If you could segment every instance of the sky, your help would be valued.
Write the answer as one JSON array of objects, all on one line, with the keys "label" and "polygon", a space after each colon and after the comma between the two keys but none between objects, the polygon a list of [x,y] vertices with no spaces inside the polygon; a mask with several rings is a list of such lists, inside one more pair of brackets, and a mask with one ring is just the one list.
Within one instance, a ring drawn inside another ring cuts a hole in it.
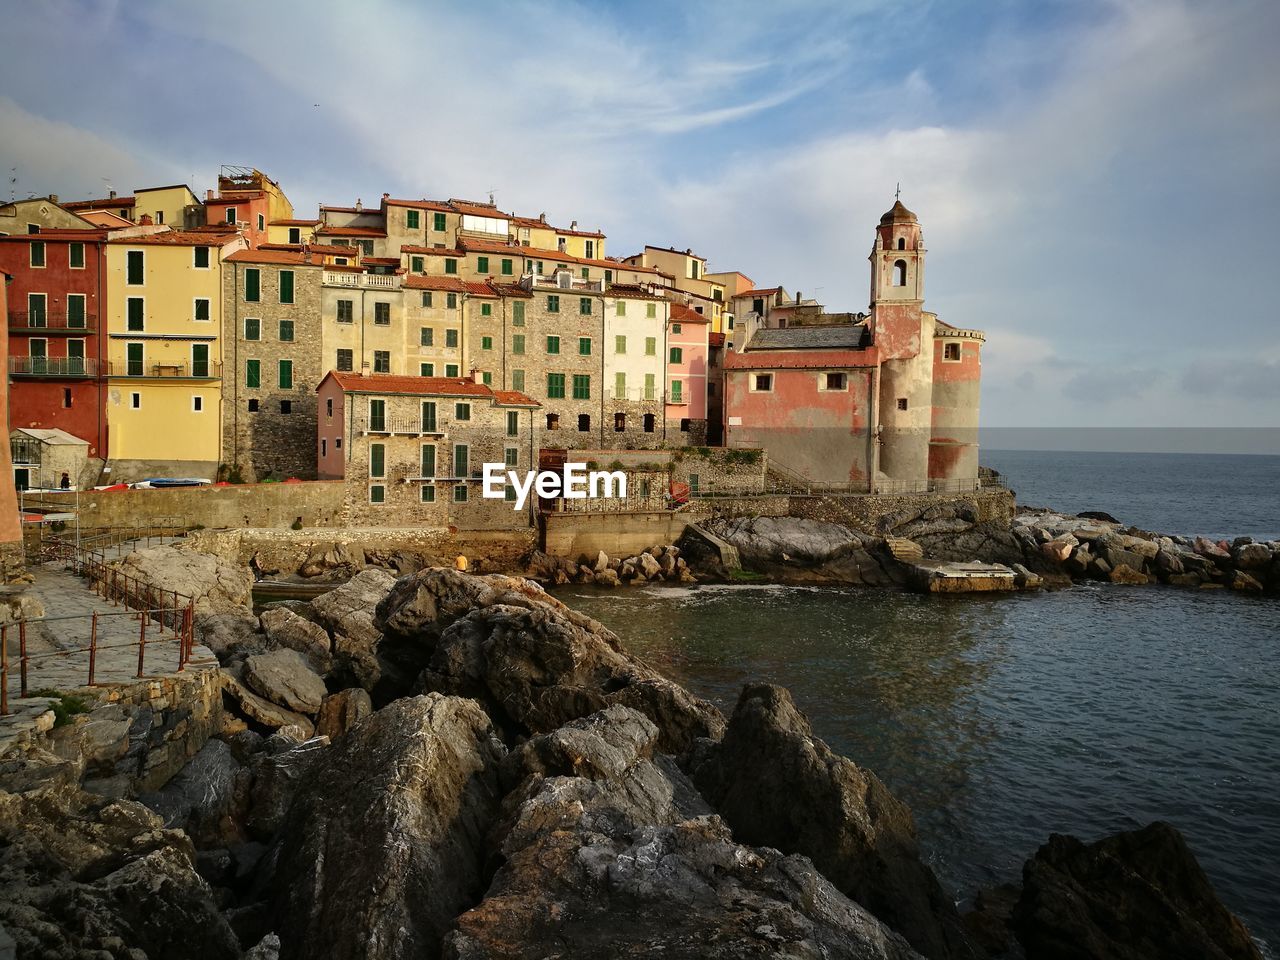
[{"label": "sky", "polygon": [[1280,427],[1280,57],[1280,5],[1271,0],[845,0],[785,3],[447,3],[364,0],[360,3],[0,0],[7,49],[0,61],[0,167],[18,196],[92,197],[185,181],[202,196],[222,164],[255,165],[279,181],[304,217],[320,203],[377,205],[381,196],[494,198],[507,211],[605,230],[610,256],[632,255],[645,244],[694,249],[715,270],[741,270],[761,286],[781,285],[843,312],[866,309],[873,230],[900,183],[902,200],[920,217],[927,249],[926,306],[952,325],[985,330],[982,420],[986,427]]}]

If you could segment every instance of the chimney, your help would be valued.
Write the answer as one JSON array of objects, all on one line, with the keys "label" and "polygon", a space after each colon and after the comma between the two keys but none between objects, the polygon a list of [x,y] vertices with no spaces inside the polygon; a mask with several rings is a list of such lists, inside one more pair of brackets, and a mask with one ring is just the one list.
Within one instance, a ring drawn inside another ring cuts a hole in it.
[{"label": "chimney", "polygon": [[477,369],[473,367],[470,371],[470,378],[473,383],[478,384],[482,383],[482,373]]},{"label": "chimney", "polygon": [[797,305],[801,304],[803,300],[802,292],[799,290],[797,290],[796,293],[795,301]]},{"label": "chimney", "polygon": [[152,218],[149,214],[142,214],[139,220],[139,224],[145,226],[154,224]]},{"label": "chimney", "polygon": [[546,212],[539,213],[539,221],[545,225],[547,218]]},{"label": "chimney", "polygon": [[570,229],[572,230],[576,230],[578,226],[578,221],[574,220],[572,222],[571,220],[571,225]]},{"label": "chimney", "polygon": [[206,202],[212,202],[215,196],[213,188],[206,189]]},{"label": "chimney", "polygon": [[113,200],[116,198],[117,194],[114,189],[109,189],[109,199]]},{"label": "chimney", "polygon": [[362,201],[358,198],[355,204],[354,208],[357,212],[362,210]]},{"label": "chimney", "polygon": [[50,202],[57,204],[59,199],[58,194],[50,194],[49,197]]},{"label": "chimney", "polygon": [[390,194],[386,192],[385,191],[382,195],[382,199],[385,201],[389,199],[390,198]]},{"label": "chimney", "polygon": [[370,365],[368,361],[363,361],[360,372],[360,377],[368,377],[370,374]]}]

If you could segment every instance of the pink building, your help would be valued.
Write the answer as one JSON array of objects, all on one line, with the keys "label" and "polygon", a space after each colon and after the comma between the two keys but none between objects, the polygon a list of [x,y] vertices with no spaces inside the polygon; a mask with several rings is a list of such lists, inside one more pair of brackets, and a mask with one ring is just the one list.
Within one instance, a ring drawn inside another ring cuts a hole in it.
[{"label": "pink building", "polygon": [[688,442],[696,446],[707,443],[707,392],[710,319],[679,303],[672,303],[667,338],[667,392],[665,410],[668,431],[689,434]]}]

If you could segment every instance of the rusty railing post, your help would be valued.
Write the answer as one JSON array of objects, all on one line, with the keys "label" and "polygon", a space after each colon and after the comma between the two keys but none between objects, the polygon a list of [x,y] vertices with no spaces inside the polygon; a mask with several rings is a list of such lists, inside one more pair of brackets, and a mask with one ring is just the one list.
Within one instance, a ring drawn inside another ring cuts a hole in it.
[{"label": "rusty railing post", "polygon": [[97,642],[98,612],[94,611],[92,615],[91,635],[89,653],[89,668],[88,685],[92,687],[95,683]]},{"label": "rusty railing post", "polygon": [[28,658],[26,636],[26,621],[24,620],[19,622],[20,658],[20,697],[26,698],[28,691]]},{"label": "rusty railing post", "polygon": [[0,716],[7,716],[9,712],[8,707],[8,661],[7,638],[7,625],[0,627]]},{"label": "rusty railing post", "polygon": [[138,656],[137,672],[136,676],[141,679],[144,674],[144,665],[146,641],[146,622],[144,619],[140,625],[139,649]]}]

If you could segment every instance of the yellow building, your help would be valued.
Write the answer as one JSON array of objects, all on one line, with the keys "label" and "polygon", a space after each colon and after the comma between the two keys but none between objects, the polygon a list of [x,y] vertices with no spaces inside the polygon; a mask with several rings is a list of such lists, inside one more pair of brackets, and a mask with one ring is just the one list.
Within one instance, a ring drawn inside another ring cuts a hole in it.
[{"label": "yellow building", "polygon": [[268,221],[267,242],[273,244],[287,245],[314,244],[316,240],[316,230],[320,223],[319,219],[301,219],[290,218],[286,219]]},{"label": "yellow building", "polygon": [[222,258],[246,246],[241,236],[168,230],[148,235],[116,239],[107,243],[106,288],[106,319],[108,374],[106,397],[110,475],[116,481],[175,474],[213,477],[221,459],[222,345]]},{"label": "yellow building", "polygon": [[200,200],[186,184],[135,189],[133,217],[135,222],[140,222],[143,215],[149,216],[153,224],[169,226],[176,230],[186,227],[197,227],[204,224],[204,208]]},{"label": "yellow building", "polygon": [[706,270],[706,259],[695,254],[689,249],[681,251],[670,248],[661,248],[647,245],[642,253],[623,259],[628,264],[653,268],[666,278],[667,284],[687,295],[688,305],[697,313],[711,319],[711,333],[725,333],[726,287],[723,274],[707,275]]}]

